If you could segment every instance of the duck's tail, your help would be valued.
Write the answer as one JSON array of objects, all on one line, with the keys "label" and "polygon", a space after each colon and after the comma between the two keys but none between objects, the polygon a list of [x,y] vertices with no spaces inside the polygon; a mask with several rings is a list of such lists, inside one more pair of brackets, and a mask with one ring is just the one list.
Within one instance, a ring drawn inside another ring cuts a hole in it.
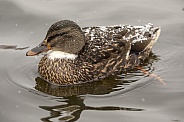
[{"label": "duck's tail", "polygon": [[[131,68],[135,66],[138,66],[139,65],[141,61],[143,61],[147,58],[149,57],[150,53],[155,42],[157,41],[161,31],[160,27],[156,27],[150,26],[149,27],[145,26],[145,28],[139,28],[139,32],[140,31],[140,29],[142,34],[138,36],[142,36],[142,40],[131,40],[131,47],[128,63],[126,64],[131,64],[131,65],[130,69]],[[138,39],[140,39],[139,37]],[[146,30],[143,30],[144,29]]]},{"label": "duck's tail", "polygon": [[151,48],[152,50],[152,47],[154,44],[158,39],[161,31],[160,27],[156,27],[150,30],[153,32],[152,36],[147,39],[151,40],[149,44],[145,47],[143,51],[147,49],[147,48]]},{"label": "duck's tail", "polygon": [[159,36],[161,31],[160,27],[154,27],[153,24],[150,23],[144,26],[135,26],[135,31],[133,36],[131,37],[134,37],[130,39],[132,46],[131,44],[131,49],[132,51],[136,51],[140,52],[147,49],[148,48],[152,48],[153,45],[157,40]]},{"label": "duck's tail", "polygon": [[138,55],[139,58],[144,60],[145,59],[148,57],[151,51],[154,44],[158,39],[161,31],[160,27],[156,27],[152,29],[153,35],[151,38],[149,38],[150,41],[146,47],[145,45],[145,48],[140,52],[139,53],[139,57]]}]

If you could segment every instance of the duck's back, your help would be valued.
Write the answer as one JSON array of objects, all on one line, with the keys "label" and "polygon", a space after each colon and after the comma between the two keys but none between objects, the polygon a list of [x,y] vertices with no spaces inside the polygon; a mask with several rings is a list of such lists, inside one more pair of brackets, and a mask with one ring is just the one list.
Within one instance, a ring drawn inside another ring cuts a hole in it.
[{"label": "duck's back", "polygon": [[159,29],[158,27],[154,28],[152,24],[148,24],[144,26],[117,25],[115,26],[103,27],[105,26],[97,27],[89,27],[83,28],[86,40],[86,44],[83,50],[82,55],[83,61],[88,62],[89,62],[96,67],[95,68],[93,72],[96,72],[96,75],[103,76],[101,77],[106,76],[114,73],[118,73],[127,68],[131,68],[136,65],[139,65],[140,61],[145,59],[148,57],[152,47],[156,40],[159,35],[158,31]]}]

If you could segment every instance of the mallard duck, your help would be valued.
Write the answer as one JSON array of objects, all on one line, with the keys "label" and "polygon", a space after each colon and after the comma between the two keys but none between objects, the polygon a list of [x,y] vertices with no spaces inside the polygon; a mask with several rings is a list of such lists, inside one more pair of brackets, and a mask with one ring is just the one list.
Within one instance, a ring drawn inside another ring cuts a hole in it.
[{"label": "mallard duck", "polygon": [[111,26],[87,27],[82,28],[74,22],[69,20],[62,20],[55,23],[51,26],[47,32],[45,39],[36,47],[27,52],[26,55],[29,56],[37,55],[43,52],[47,52],[41,59],[38,66],[38,71],[42,78],[49,82],[53,84],[64,85],[70,85],[83,83],[97,80],[101,78],[105,78],[111,75],[115,75],[139,65],[143,61],[148,57],[151,51],[153,45],[157,40],[160,34],[160,27],[154,27],[150,22],[144,26],[118,25]]}]

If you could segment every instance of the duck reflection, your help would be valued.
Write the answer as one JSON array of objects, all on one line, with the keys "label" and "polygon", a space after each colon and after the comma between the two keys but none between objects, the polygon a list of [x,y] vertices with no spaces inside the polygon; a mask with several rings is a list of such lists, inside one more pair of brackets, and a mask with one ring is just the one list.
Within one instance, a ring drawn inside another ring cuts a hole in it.
[{"label": "duck reflection", "polygon": [[[43,78],[38,77],[34,80],[36,80],[36,84],[35,89],[37,89],[37,90],[45,93],[51,95],[58,97],[64,97],[76,95],[83,95],[87,94],[100,95],[108,94],[115,90],[112,88],[114,88],[119,84],[121,84],[121,82],[117,80],[114,79],[116,78],[112,76],[107,79],[98,81],[91,82],[77,85],[65,86],[56,86],[49,83],[42,79]],[[111,82],[111,83],[109,82],[110,80]]]},{"label": "duck reflection", "polygon": [[50,115],[46,117],[40,119],[44,122],[51,122],[53,118],[57,119],[61,121],[64,121],[71,122],[75,121],[79,119],[82,112],[82,111],[87,110],[91,110],[108,111],[120,110],[133,111],[143,111],[143,109],[132,108],[120,107],[107,106],[103,107],[97,107],[85,106],[84,101],[84,100],[79,97],[75,96],[72,96],[68,97],[63,97],[68,100],[64,101],[68,104],[63,105],[53,106],[41,106],[39,107],[45,110],[50,112]]},{"label": "duck reflection", "polygon": [[[139,70],[137,69],[133,69],[127,73],[117,76],[112,76],[108,78],[101,80],[93,82],[91,82],[83,84],[68,86],[56,86],[49,83],[42,79],[42,78],[38,77],[35,79],[36,83],[35,89],[42,92],[52,96],[61,97],[62,105],[50,106],[40,106],[40,108],[45,109],[43,110],[49,111],[50,115],[41,119],[44,122],[51,122],[53,118],[54,119],[57,119],[61,121],[66,121],[70,122],[71,121],[75,121],[79,119],[82,112],[82,111],[87,110],[111,111],[119,110],[132,111],[142,111],[145,109],[137,108],[132,108],[122,107],[110,106],[96,107],[88,106],[84,104],[84,99],[82,99],[81,95],[91,94],[92,95],[102,95],[109,94],[115,91],[122,90],[128,85],[132,85],[130,84],[137,81],[146,75]],[[158,58],[156,55],[152,54],[148,60],[141,65],[149,72],[152,72],[154,69],[151,64],[156,60],[158,60]],[[139,77],[140,78],[136,78],[134,77]],[[63,102],[65,103],[63,106]],[[129,78],[126,77],[128,76]]]}]

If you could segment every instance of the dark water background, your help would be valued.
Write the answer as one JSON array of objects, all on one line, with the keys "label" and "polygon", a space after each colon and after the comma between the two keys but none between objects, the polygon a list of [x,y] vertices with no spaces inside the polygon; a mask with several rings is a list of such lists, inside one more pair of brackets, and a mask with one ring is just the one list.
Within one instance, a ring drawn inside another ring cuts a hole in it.
[{"label": "dark water background", "polygon": [[[56,0],[0,0],[0,122],[37,122],[42,121],[46,122],[75,121],[84,122],[88,121],[103,122],[167,122],[184,122],[184,0],[105,0],[65,0],[67,1]],[[123,74],[117,77],[113,77],[97,82],[77,86],[63,87],[58,87],[52,86],[40,79],[37,70],[37,65],[41,56],[37,57],[26,57],[25,54],[30,48],[35,46],[43,40],[47,30],[52,23],[64,19],[69,19],[77,22],[82,27],[88,26],[111,25],[120,24],[143,25],[150,22],[157,26],[161,26],[162,30],[161,35],[158,41],[154,46],[153,50],[154,54],[142,66],[142,68],[161,77],[167,85],[162,84],[156,79],[145,74],[139,70],[133,70],[125,75]],[[4,45],[10,45],[6,49]]]}]

